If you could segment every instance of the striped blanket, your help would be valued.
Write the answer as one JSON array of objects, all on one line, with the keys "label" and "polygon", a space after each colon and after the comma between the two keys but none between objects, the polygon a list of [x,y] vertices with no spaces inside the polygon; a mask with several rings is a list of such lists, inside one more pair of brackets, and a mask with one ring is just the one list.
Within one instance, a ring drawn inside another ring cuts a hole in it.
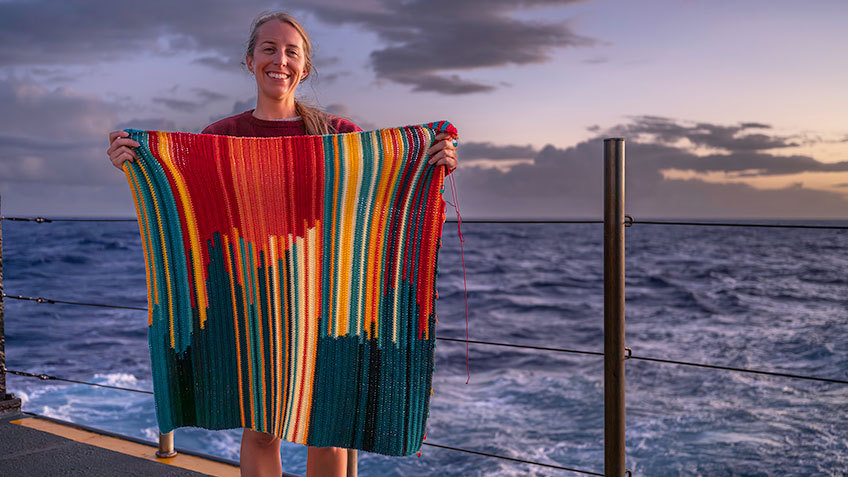
[{"label": "striped blanket", "polygon": [[149,338],[157,420],[162,433],[186,426],[219,429],[243,427],[275,435],[287,441],[308,445],[353,448],[388,455],[411,455],[422,447],[432,385],[437,258],[444,215],[443,188],[444,168],[427,165],[427,151],[439,131],[457,132],[448,121],[423,125],[335,135],[268,138],[249,138],[127,129],[137,143],[139,160],[123,166],[134,199],[146,262],[149,315]]}]

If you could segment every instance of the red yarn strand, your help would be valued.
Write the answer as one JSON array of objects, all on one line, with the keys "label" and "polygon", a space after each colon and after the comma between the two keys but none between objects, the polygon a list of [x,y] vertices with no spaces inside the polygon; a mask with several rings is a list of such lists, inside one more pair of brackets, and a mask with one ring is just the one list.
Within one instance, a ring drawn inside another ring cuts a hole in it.
[{"label": "red yarn strand", "polygon": [[457,224],[461,255],[461,259],[463,271],[464,292],[465,306],[466,334],[466,351],[467,379],[466,384],[468,384],[470,380],[469,349],[468,336],[468,307],[467,288],[466,269],[464,261],[464,249],[463,244],[465,240],[461,229],[462,219],[459,207],[458,196],[453,173],[449,177],[453,201],[451,205],[455,210],[457,218]]}]

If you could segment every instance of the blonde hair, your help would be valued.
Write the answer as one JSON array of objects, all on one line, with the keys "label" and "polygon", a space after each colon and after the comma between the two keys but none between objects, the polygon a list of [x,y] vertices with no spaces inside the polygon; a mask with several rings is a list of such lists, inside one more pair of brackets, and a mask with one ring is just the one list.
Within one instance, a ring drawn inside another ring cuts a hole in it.
[{"label": "blonde hair", "polygon": [[[277,20],[290,25],[299,33],[303,40],[305,57],[305,76],[301,79],[301,83],[314,73],[314,66],[311,59],[312,47],[309,37],[302,25],[291,15],[284,12],[277,11],[260,13],[253,21],[245,55],[252,57],[256,44],[258,27],[271,20]],[[330,123],[330,114],[295,99],[295,111],[303,120],[307,135],[322,135],[336,133],[335,129]]]}]

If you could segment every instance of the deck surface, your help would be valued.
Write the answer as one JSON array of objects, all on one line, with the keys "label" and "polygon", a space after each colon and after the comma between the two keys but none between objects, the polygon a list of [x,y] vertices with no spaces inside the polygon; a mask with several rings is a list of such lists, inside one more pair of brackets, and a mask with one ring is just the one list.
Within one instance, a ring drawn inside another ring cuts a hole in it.
[{"label": "deck surface", "polygon": [[156,447],[126,439],[94,432],[90,430],[37,417],[24,413],[0,414],[0,475],[19,476],[200,476],[208,475],[223,476],[239,476],[239,467],[233,463],[223,462],[181,452],[170,458],[155,457]]}]

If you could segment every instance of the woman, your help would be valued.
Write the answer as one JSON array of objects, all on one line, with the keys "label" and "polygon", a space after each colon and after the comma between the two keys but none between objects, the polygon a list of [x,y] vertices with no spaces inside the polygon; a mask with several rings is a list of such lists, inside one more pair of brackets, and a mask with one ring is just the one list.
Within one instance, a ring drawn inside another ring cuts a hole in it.
[{"label": "woman", "polygon": [[[318,135],[362,131],[359,127],[347,120],[306,105],[295,99],[296,88],[314,72],[311,60],[311,45],[308,35],[298,21],[288,14],[276,12],[259,15],[253,24],[245,56],[246,67],[255,77],[257,88],[257,104],[255,109],[217,121],[204,129],[202,133],[249,137],[269,137],[303,135]],[[241,475],[246,476],[280,476],[282,472],[280,453],[280,439],[273,435],[244,428],[242,438],[240,459]],[[345,476],[347,461],[346,449],[334,447],[309,447],[307,461],[307,476]],[[139,147],[138,143],[128,138],[124,130],[109,133],[110,145],[107,152],[113,165],[121,170],[124,160],[134,161],[138,158],[131,147]],[[458,165],[456,143],[446,133],[436,135],[437,143],[427,152],[431,155],[430,164],[447,166],[450,172]]]}]

